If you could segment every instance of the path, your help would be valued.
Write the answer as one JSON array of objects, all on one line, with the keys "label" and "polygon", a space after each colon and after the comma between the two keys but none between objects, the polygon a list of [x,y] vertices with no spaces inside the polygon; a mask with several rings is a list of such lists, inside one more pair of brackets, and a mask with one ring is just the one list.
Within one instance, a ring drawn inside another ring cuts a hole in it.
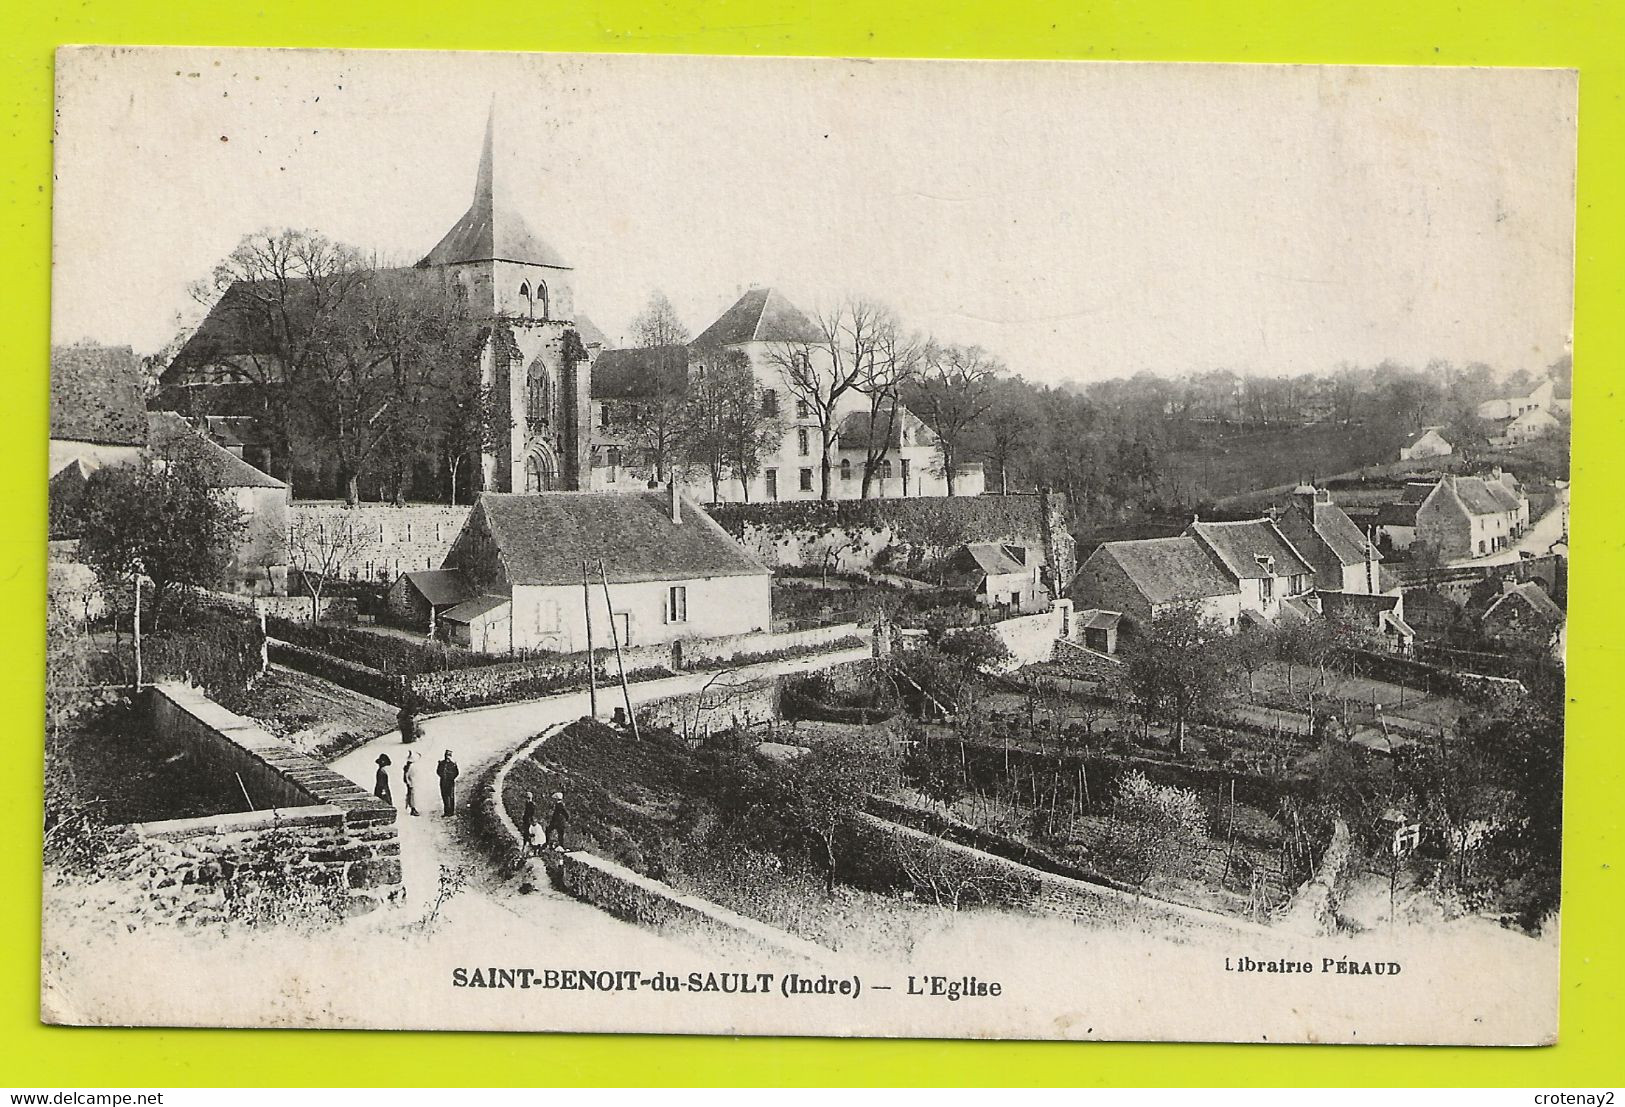
[{"label": "path", "polygon": [[[587,715],[590,695],[581,690],[529,701],[493,705],[430,717],[420,721],[421,738],[411,747],[403,744],[398,730],[385,733],[336,760],[330,767],[371,792],[379,754],[389,755],[391,784],[397,806],[403,808],[398,822],[409,909],[417,916],[430,910],[443,868],[460,869],[468,876],[468,889],[452,898],[443,909],[449,926],[472,937],[486,931],[511,933],[515,926],[548,944],[568,934],[571,955],[581,953],[580,940],[623,953],[671,951],[673,943],[661,936],[617,920],[599,910],[544,887],[538,893],[520,897],[512,883],[498,880],[474,839],[470,822],[474,788],[493,763],[548,727]],[[751,666],[738,671],[751,676],[803,672],[870,657],[868,646]],[[633,704],[699,690],[718,674],[704,671],[630,684]],[[443,817],[434,767],[449,748],[460,768],[455,819]],[[405,813],[400,771],[408,751],[416,751],[422,760],[416,818]],[[606,718],[622,698],[617,683],[599,690],[599,713]]]}]

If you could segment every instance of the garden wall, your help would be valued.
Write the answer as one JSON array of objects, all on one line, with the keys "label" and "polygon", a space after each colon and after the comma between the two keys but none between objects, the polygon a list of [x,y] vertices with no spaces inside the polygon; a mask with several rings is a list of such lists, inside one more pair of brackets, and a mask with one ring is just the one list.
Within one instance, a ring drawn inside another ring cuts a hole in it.
[{"label": "garden wall", "polygon": [[702,899],[687,894],[590,853],[576,852],[557,855],[550,865],[555,885],[570,895],[635,925],[663,929],[675,929],[754,952],[798,958],[815,964],[825,961],[831,954],[815,944]]},{"label": "garden wall", "polygon": [[[584,688],[589,684],[589,655],[580,653],[438,672],[416,674],[402,678],[404,691],[424,711],[453,710],[490,703],[539,697],[563,691]],[[621,658],[629,680],[670,674],[676,667],[673,644],[663,643],[622,649]],[[594,655],[600,682],[614,682],[620,678],[615,650],[597,650]]]},{"label": "garden wall", "polygon": [[691,639],[677,643],[677,667],[684,669],[707,669],[753,660],[832,650],[844,646],[865,645],[871,640],[872,629],[856,623],[845,623],[831,626],[784,632],[760,632],[704,639]]},{"label": "garden wall", "polygon": [[161,683],[147,692],[153,730],[160,740],[183,747],[205,770],[235,777],[255,809],[188,818],[130,824],[128,830],[141,845],[135,870],[117,875],[149,882],[148,908],[160,915],[223,922],[235,902],[252,893],[269,900],[272,912],[290,905],[273,901],[323,899],[342,914],[361,914],[400,897],[402,881],[395,809],[331,770],[280,742],[250,721],[223,708],[192,687]]},{"label": "garden wall", "polygon": [[1270,928],[1243,920],[1049,873],[867,814],[859,814],[850,825],[850,832],[872,875],[885,875],[894,881],[907,882],[899,866],[885,874],[886,859],[900,849],[922,851],[942,864],[973,871],[983,876],[983,885],[1001,905],[1040,911],[1116,929],[1154,929],[1163,934],[1187,934],[1199,932],[1229,936],[1257,937],[1271,934]]},{"label": "garden wall", "polygon": [[662,698],[639,706],[637,712],[640,723],[646,727],[668,727],[685,737],[698,737],[739,726],[747,729],[778,719],[781,680],[768,676],[737,685],[720,681],[698,692]]},{"label": "garden wall", "polygon": [[886,550],[897,556],[925,550],[945,550],[966,542],[991,541],[1024,546],[1041,551],[1057,580],[1051,582],[1054,594],[1062,593],[1070,581],[1076,562],[1076,547],[1066,521],[1065,496],[1042,492],[1026,494],[831,501],[793,501],[745,504],[717,504],[708,509],[711,515],[753,555],[771,568],[826,568],[850,571],[872,569]]}]

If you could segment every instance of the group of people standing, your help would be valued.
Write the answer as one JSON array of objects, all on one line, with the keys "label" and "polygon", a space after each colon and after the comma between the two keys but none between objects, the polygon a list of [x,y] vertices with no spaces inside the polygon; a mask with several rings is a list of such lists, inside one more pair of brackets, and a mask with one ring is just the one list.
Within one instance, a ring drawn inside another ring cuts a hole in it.
[{"label": "group of people standing", "polygon": [[545,823],[537,821],[538,810],[536,801],[532,792],[526,792],[519,830],[530,853],[539,853],[546,849],[565,850],[565,837],[570,825],[570,815],[562,792],[552,793],[552,806]]},{"label": "group of people standing", "polygon": [[[442,759],[436,766],[443,806],[443,814],[448,817],[455,815],[455,784],[460,771],[451,750],[446,750]],[[409,815],[419,815],[416,798],[419,766],[422,760],[415,750],[409,751],[401,770],[402,781],[404,788],[404,805]],[[393,804],[390,776],[388,770],[393,760],[386,754],[380,754],[376,760],[377,767],[374,795],[381,800]]]}]

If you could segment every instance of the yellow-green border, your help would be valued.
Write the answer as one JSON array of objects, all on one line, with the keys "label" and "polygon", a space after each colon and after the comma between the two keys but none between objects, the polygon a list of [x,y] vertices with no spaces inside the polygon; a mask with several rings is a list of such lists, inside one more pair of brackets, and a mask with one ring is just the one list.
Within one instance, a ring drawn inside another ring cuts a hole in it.
[{"label": "yellow-green border", "polygon": [[[715,1083],[730,1084],[1435,1085],[1600,1086],[1623,1084],[1622,1049],[1621,746],[1615,718],[1625,537],[1616,473],[1625,457],[1616,379],[1625,363],[1622,245],[1625,241],[1625,18],[1616,0],[1473,3],[1454,0],[1342,0],[1334,2],[1151,0],[1067,4],[898,0],[705,0],[429,4],[419,0],[329,0],[244,4],[205,0],[100,0],[63,4],[18,2],[0,39],[4,150],[0,163],[0,248],[8,276],[0,300],[0,361],[12,414],[0,450],[6,522],[0,532],[0,683],[7,708],[0,776],[0,1084],[54,1086]],[[1411,1048],[771,1040],[290,1031],[68,1030],[37,1024],[40,749],[52,51],[62,43],[205,44],[451,49],[1298,62],[1576,67],[1581,73],[1577,300],[1573,599],[1561,1043],[1545,1050],[1481,1050]]]}]

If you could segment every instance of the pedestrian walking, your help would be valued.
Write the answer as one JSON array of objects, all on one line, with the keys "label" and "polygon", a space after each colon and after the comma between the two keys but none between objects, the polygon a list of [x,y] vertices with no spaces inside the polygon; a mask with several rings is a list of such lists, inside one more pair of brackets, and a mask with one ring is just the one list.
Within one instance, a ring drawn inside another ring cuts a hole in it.
[{"label": "pedestrian walking", "polygon": [[387,803],[393,803],[387,769],[393,763],[387,754],[380,754],[376,760],[377,768],[374,793],[377,798]]},{"label": "pedestrian walking", "polygon": [[411,816],[419,815],[415,800],[420,758],[416,751],[409,751],[402,772],[405,791],[405,805],[408,812]]},{"label": "pedestrian walking", "polygon": [[551,848],[561,851],[564,849],[564,839],[570,823],[570,815],[564,801],[563,792],[555,792],[552,797],[554,803],[547,822],[547,841]]},{"label": "pedestrian walking", "polygon": [[437,771],[443,803],[443,814],[449,817],[455,814],[455,784],[460,769],[454,760],[452,751],[446,749],[442,760],[437,766]]},{"label": "pedestrian walking", "polygon": [[415,711],[408,705],[403,705],[398,712],[397,721],[403,744],[410,744],[416,741],[418,734],[417,719]]},{"label": "pedestrian walking", "polygon": [[522,839],[528,843],[531,838],[531,830],[534,824],[537,811],[536,804],[533,793],[526,791],[525,800],[521,817],[520,830]]}]

